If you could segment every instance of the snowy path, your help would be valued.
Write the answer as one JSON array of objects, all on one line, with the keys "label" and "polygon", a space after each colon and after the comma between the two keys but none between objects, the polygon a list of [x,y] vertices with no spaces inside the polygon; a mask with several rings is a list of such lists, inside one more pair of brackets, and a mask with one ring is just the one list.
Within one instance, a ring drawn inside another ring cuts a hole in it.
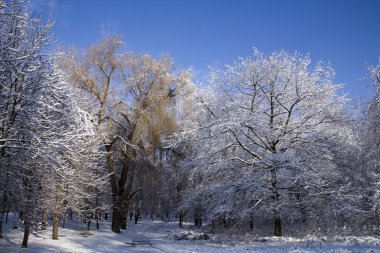
[{"label": "snowy path", "polygon": [[20,245],[22,238],[22,233],[21,229],[13,230],[6,224],[5,238],[0,239],[0,253],[46,253],[44,252],[63,253],[73,252],[82,253],[89,253],[102,252],[106,253],[127,252],[135,253],[148,252],[181,252],[185,253],[196,252],[254,252],[275,253],[290,252],[295,253],[306,252],[310,253],[317,252],[332,252],[347,253],[352,252],[363,253],[380,253],[380,239],[372,237],[362,238],[352,238],[343,242],[332,242],[328,243],[319,241],[311,241],[299,240],[292,238],[264,238],[254,240],[247,242],[235,242],[228,238],[221,243],[214,240],[176,240],[173,235],[189,230],[178,228],[176,222],[164,222],[143,220],[140,224],[128,224],[127,230],[120,234],[115,234],[110,231],[110,226],[109,222],[102,223],[99,230],[94,229],[88,233],[85,224],[78,222],[72,224],[68,224],[68,228],[63,229],[59,228],[59,240],[51,240],[51,226],[49,229],[30,236],[28,249],[21,249]]}]

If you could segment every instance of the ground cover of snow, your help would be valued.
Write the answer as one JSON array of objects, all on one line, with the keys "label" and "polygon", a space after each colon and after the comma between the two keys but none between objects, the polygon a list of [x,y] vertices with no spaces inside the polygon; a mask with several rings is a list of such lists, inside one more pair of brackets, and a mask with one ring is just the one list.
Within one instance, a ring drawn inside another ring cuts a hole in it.
[{"label": "ground cover of snow", "polygon": [[40,230],[30,235],[28,249],[20,248],[23,233],[22,229],[12,229],[11,222],[4,224],[4,238],[0,239],[0,253],[43,253],[47,252],[62,253],[75,252],[79,253],[102,252],[106,253],[123,252],[208,252],[257,252],[272,253],[289,252],[296,253],[305,252],[309,253],[318,252],[335,252],[344,253],[355,252],[359,253],[380,252],[380,237],[330,237],[316,238],[310,237],[301,239],[290,237],[254,237],[248,235],[242,236],[243,240],[236,240],[237,237],[225,235],[221,236],[207,233],[187,224],[181,230],[176,222],[149,221],[143,219],[139,224],[129,223],[126,231],[120,234],[111,233],[110,222],[106,221],[100,223],[101,228],[97,230],[92,223],[91,231],[87,231],[87,225],[79,221],[68,221],[66,228],[59,227],[59,240],[51,240],[51,226],[46,230]]}]

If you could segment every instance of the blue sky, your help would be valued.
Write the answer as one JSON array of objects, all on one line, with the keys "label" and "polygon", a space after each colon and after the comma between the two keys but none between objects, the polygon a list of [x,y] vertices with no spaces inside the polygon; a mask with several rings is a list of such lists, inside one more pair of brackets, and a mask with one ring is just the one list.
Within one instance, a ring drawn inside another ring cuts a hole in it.
[{"label": "blue sky", "polygon": [[205,81],[208,71],[208,66],[219,67],[230,63],[238,57],[250,56],[253,46],[266,53],[282,49],[310,54],[314,63],[321,60],[331,63],[336,72],[335,82],[345,84],[344,91],[349,93],[350,97],[355,99],[371,97],[372,91],[369,87],[370,81],[363,79],[368,75],[366,64],[376,65],[380,55],[380,0],[374,0],[255,0],[106,0],[31,0],[32,10],[46,17],[51,16],[56,22],[54,33],[58,44],[73,45],[80,48],[84,48],[110,34],[118,34],[125,38],[127,50],[159,56],[168,53],[175,61],[178,68],[193,67],[196,79]]}]

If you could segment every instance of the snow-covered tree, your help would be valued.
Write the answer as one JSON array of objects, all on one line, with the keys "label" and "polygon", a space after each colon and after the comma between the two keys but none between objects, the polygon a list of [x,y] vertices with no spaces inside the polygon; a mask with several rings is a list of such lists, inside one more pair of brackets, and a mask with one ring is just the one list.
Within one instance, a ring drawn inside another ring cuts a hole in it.
[{"label": "snow-covered tree", "polygon": [[53,239],[57,239],[58,225],[59,219],[64,216],[65,212],[69,208],[79,214],[87,212],[95,212],[96,208],[101,207],[104,202],[98,201],[102,193],[107,191],[104,185],[106,178],[101,166],[100,152],[101,142],[95,137],[94,128],[89,114],[80,109],[76,101],[76,96],[72,88],[57,72],[56,67],[52,63],[45,68],[51,72],[40,79],[38,90],[34,93],[33,106],[27,107],[20,113],[19,118],[23,124],[18,126],[19,130],[17,137],[24,146],[15,148],[15,157],[11,157],[12,176],[16,183],[11,196],[13,207],[21,213],[24,227],[24,238],[22,246],[27,247],[29,229],[40,220],[39,212],[53,214]]},{"label": "snow-covered tree", "polygon": [[362,205],[364,210],[367,211],[367,217],[368,219],[367,224],[371,226],[379,223],[378,218],[380,211],[379,205],[380,195],[379,185],[380,179],[379,173],[380,167],[380,98],[380,65],[369,67],[370,77],[372,81],[374,91],[374,95],[370,100],[360,127],[361,147],[360,159],[361,163],[359,168],[361,168],[363,181],[360,186],[362,191],[366,193],[363,204]]},{"label": "snow-covered tree", "polygon": [[52,81],[45,86],[46,93],[43,97],[43,102],[39,109],[44,120],[42,125],[46,126],[42,131],[41,137],[39,141],[44,148],[40,153],[44,155],[43,160],[49,158],[50,162],[44,162],[50,166],[51,173],[48,177],[50,184],[44,185],[48,193],[45,199],[45,209],[53,214],[53,239],[57,239],[57,233],[59,218],[65,218],[68,209],[78,215],[98,215],[99,211],[107,208],[107,201],[104,201],[104,197],[109,196],[106,192],[109,192],[105,186],[107,173],[103,169],[104,163],[102,160],[101,141],[96,135],[96,131],[93,121],[92,116],[85,111],[81,109],[78,102],[80,99],[73,86],[68,83],[57,68],[54,65],[52,77]]},{"label": "snow-covered tree", "polygon": [[41,87],[41,84],[44,80],[48,63],[43,51],[50,40],[50,31],[53,26],[49,23],[43,24],[39,18],[31,18],[25,7],[25,1],[0,1],[0,104],[0,165],[1,187],[0,227],[2,227],[2,219],[4,211],[15,201],[12,198],[18,193],[14,190],[19,186],[16,182],[21,183],[14,179],[19,176],[12,169],[18,166],[16,162],[20,152],[31,152],[30,147],[34,134],[28,131],[28,123],[32,116],[28,114],[37,106],[37,94]]},{"label": "snow-covered tree", "polygon": [[367,125],[368,129],[366,129],[366,135],[367,141],[371,144],[365,151],[366,155],[370,161],[370,166],[374,171],[378,171],[380,167],[379,166],[379,159],[380,155],[379,151],[380,141],[380,64],[370,68],[371,77],[373,81],[373,87],[375,91],[374,97],[371,100],[369,106],[367,110],[366,117]]},{"label": "snow-covered tree", "polygon": [[[191,141],[193,152],[190,163],[193,168],[192,178],[195,188],[189,191],[182,208],[198,204],[211,213],[214,219],[249,220],[253,225],[255,217],[267,218],[272,217],[274,224],[274,235],[282,236],[282,217],[305,220],[307,215],[312,216],[318,215],[315,206],[333,196],[338,196],[344,184],[338,184],[342,170],[336,161],[337,154],[345,154],[347,148],[354,144],[354,140],[344,105],[347,99],[337,93],[341,86],[333,83],[334,72],[331,67],[318,63],[312,67],[310,57],[279,51],[267,56],[255,49],[252,57],[240,58],[232,65],[214,72],[212,81],[216,89],[200,94],[192,120],[195,130],[185,131],[181,136]],[[334,202],[330,202],[330,207],[334,207]]]},{"label": "snow-covered tree", "polygon": [[[0,221],[1,226],[4,212],[10,210],[19,212],[24,226],[24,238],[21,246],[27,247],[29,232],[33,225],[40,219],[39,212],[51,212],[55,215],[59,215],[64,212],[64,207],[68,206],[73,210],[95,209],[103,205],[96,200],[102,197],[105,174],[100,169],[102,164],[99,158],[99,142],[95,135],[93,123],[90,115],[82,110],[78,104],[78,97],[54,64],[46,49],[51,39],[50,32],[52,27],[50,23],[43,23],[39,18],[31,18],[25,6],[25,1],[0,1],[0,83],[0,176],[1,180]],[[82,205],[86,201],[91,204],[97,202],[90,207]],[[55,221],[54,228],[58,227]]]}]

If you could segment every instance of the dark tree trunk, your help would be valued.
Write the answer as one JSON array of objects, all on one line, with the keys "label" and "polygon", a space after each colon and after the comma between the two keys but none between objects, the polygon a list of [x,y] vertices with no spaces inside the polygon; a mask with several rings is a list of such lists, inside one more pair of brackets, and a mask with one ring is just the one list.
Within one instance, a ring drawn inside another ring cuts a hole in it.
[{"label": "dark tree trunk", "polygon": [[[127,191],[126,195],[128,196],[125,196],[126,200],[126,204],[125,204],[121,218],[121,221],[122,229],[126,230],[127,228],[127,222],[129,211],[130,196],[129,195]],[[128,191],[128,188],[127,189]]]},{"label": "dark tree trunk", "polygon": [[[112,231],[116,233],[121,233],[120,229],[122,228],[123,223],[122,219],[128,215],[128,209],[130,197],[130,190],[132,187],[133,178],[133,174],[130,176],[131,178],[127,186],[127,190],[125,187],[128,178],[129,170],[129,163],[130,155],[126,150],[123,155],[123,162],[122,171],[117,185],[116,182],[116,177],[111,178],[111,182],[113,194],[113,203],[114,205],[112,221]],[[110,156],[109,154],[109,159],[111,162],[112,155],[112,151]],[[109,164],[112,164],[113,169],[113,165],[110,161]],[[125,227],[126,229],[126,222]]]},{"label": "dark tree trunk", "polygon": [[132,198],[135,194],[141,190],[141,187],[135,191],[133,193],[132,191],[134,176],[132,167],[130,167],[130,158],[127,153],[124,153],[123,160],[123,168],[120,179],[119,180],[119,194],[123,199],[123,206],[121,216],[121,223],[122,229],[127,229],[127,220],[129,212],[132,199]]},{"label": "dark tree trunk", "polygon": [[[179,204],[181,197],[181,185],[179,184],[176,185],[177,193],[177,201]],[[179,227],[182,227],[183,218],[183,214],[181,210],[179,213]]]},{"label": "dark tree trunk", "polygon": [[306,216],[306,212],[305,208],[301,207],[301,212],[302,220],[303,224],[306,224],[307,221]]},{"label": "dark tree trunk", "polygon": [[47,224],[47,213],[45,208],[42,212],[42,230],[46,230]]},{"label": "dark tree trunk", "polygon": [[121,229],[122,229],[126,230],[127,228],[126,229],[127,225],[127,218],[124,214],[121,220]]},{"label": "dark tree trunk", "polygon": [[105,213],[104,215],[104,219],[107,220],[108,220],[108,213]]},{"label": "dark tree trunk", "polygon": [[[277,176],[276,169],[274,165],[271,169],[271,180],[273,195],[273,200],[275,204],[276,205],[279,201],[280,195],[278,187]],[[274,208],[273,212],[274,218],[274,236],[282,236],[282,227],[280,213],[278,209],[279,208]],[[275,144],[273,144],[273,151],[275,154]]]},{"label": "dark tree trunk", "polygon": [[299,204],[299,208],[301,213],[302,221],[305,225],[306,223],[306,209],[304,203],[303,205],[303,201],[301,193],[301,189],[302,188],[298,187],[298,193],[296,195],[297,200]]},{"label": "dark tree trunk", "polygon": [[13,229],[18,229],[17,223],[16,220],[16,214],[14,211],[13,215],[14,213],[13,217],[12,226]]},{"label": "dark tree trunk", "polygon": [[196,208],[194,216],[194,225],[198,227],[201,227],[202,225],[202,216],[200,208]]},{"label": "dark tree trunk", "polygon": [[120,230],[121,226],[121,222],[119,210],[117,207],[115,207],[113,208],[112,221],[112,231],[116,233],[120,233],[121,232]]},{"label": "dark tree trunk", "polygon": [[60,215],[56,214],[51,215],[53,216],[53,224],[52,239],[54,240],[58,240],[58,232],[59,220],[59,216]]},{"label": "dark tree trunk", "polygon": [[99,229],[100,228],[99,223],[99,213],[96,213],[95,217],[96,221],[96,228]]},{"label": "dark tree trunk", "polygon": [[135,224],[137,224],[139,219],[141,215],[140,211],[141,207],[141,200],[139,200],[136,206],[135,215]]},{"label": "dark tree trunk", "polygon": [[9,209],[6,214],[6,222],[4,223],[8,223],[8,221]]},{"label": "dark tree trunk", "polygon": [[3,238],[3,214],[0,214],[0,238]]},{"label": "dark tree trunk", "polygon": [[114,173],[114,165],[113,160],[112,149],[113,143],[106,143],[105,146],[107,152],[106,154],[107,164],[108,170],[110,174],[110,178],[109,178],[111,186],[112,194],[113,205],[112,222],[111,228],[113,232],[118,233],[120,233],[120,220],[119,207],[117,199],[117,189],[116,176]]},{"label": "dark tree trunk", "polygon": [[140,213],[137,211],[135,214],[134,219],[134,223],[137,224],[139,219]]},{"label": "dark tree trunk", "polygon": [[21,247],[23,248],[27,248],[29,233],[30,226],[29,221],[28,219],[24,219],[24,234],[22,243]]},{"label": "dark tree trunk", "polygon": [[[3,238],[3,223],[4,215],[6,208],[6,198],[4,193],[3,200],[3,205],[0,209],[0,238]],[[6,222],[7,224],[8,216],[8,212],[10,211],[7,211],[6,218]]]},{"label": "dark tree trunk", "polygon": [[91,225],[91,219],[87,219],[87,230],[90,231]]},{"label": "dark tree trunk", "polygon": [[275,212],[274,217],[274,236],[282,236],[282,230],[281,219],[279,214],[276,210]]},{"label": "dark tree trunk", "polygon": [[182,227],[183,219],[183,214],[181,211],[179,214],[179,227]]}]

